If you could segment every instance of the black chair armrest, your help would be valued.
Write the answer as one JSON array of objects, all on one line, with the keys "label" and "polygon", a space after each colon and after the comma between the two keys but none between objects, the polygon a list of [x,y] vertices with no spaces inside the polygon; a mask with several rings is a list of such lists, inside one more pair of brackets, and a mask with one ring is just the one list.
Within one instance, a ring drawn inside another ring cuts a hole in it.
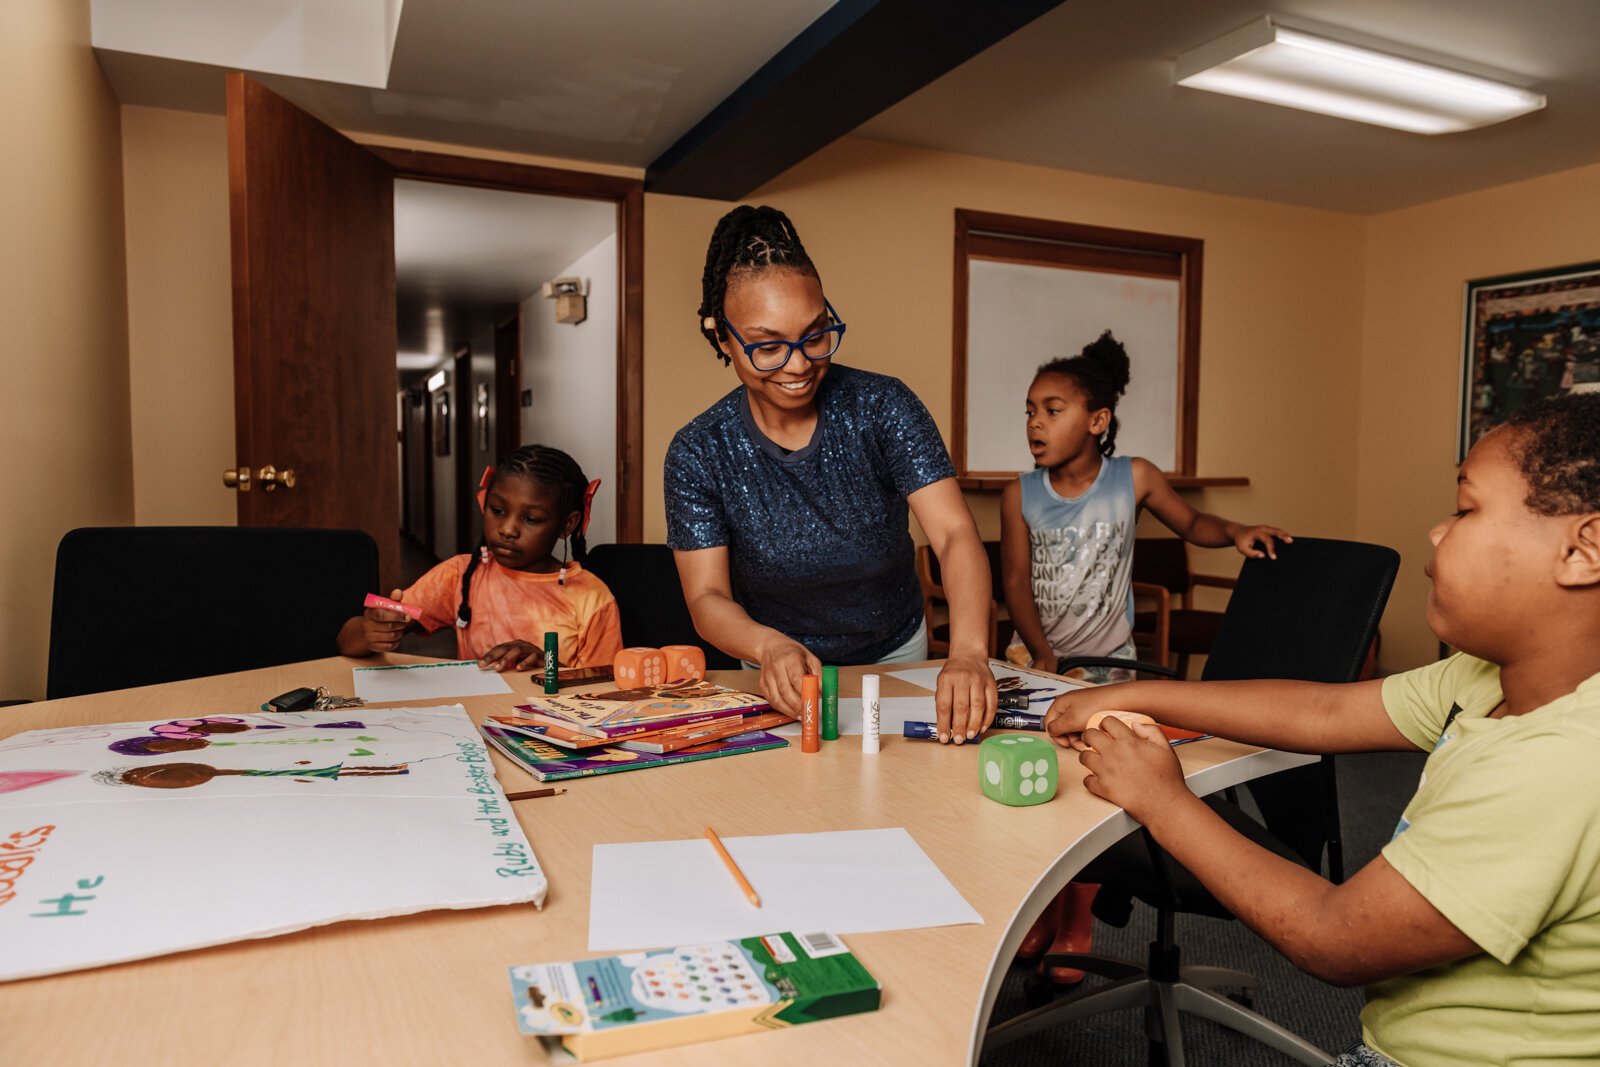
[{"label": "black chair armrest", "polygon": [[1174,679],[1179,676],[1175,669],[1135,660],[1104,657],[1067,657],[1058,660],[1056,673],[1061,674],[1076,668],[1100,667],[1129,669],[1137,672],[1154,674]]}]

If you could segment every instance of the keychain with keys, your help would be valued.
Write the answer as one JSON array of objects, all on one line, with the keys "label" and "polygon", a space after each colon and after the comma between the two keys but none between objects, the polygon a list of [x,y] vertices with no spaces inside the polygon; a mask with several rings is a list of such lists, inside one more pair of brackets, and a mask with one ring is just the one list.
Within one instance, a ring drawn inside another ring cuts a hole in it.
[{"label": "keychain with keys", "polygon": [[329,711],[352,707],[366,706],[366,699],[357,697],[347,697],[331,693],[326,687],[317,687],[313,710],[320,711]]}]

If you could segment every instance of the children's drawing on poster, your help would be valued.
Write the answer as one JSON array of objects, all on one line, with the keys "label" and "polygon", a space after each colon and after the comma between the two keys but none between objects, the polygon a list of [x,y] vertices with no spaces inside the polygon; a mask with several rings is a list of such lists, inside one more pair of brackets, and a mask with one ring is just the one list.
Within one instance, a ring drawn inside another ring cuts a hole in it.
[{"label": "children's drawing on poster", "polygon": [[0,981],[103,965],[352,919],[543,900],[547,881],[493,774],[486,750],[462,708],[450,708],[361,709],[358,717],[316,712],[195,717],[31,732],[0,742],[0,944]]},{"label": "children's drawing on poster", "polygon": [[1540,398],[1575,392],[1600,391],[1600,262],[1468,282],[1466,300],[1465,354],[1459,459],[1463,459],[1473,443],[1515,411]]}]

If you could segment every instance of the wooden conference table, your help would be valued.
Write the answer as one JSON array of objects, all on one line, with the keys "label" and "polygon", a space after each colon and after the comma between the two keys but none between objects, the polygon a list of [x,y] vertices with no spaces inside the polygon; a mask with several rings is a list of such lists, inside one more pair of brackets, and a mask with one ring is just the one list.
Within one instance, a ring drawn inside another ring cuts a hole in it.
[{"label": "wooden conference table", "polygon": [[[0,1063],[69,1066],[100,1063],[144,1064],[543,1064],[542,1046],[516,1029],[507,973],[512,964],[586,958],[592,844],[700,837],[708,823],[725,836],[904,827],[984,919],[984,924],[854,935],[845,941],[885,990],[881,1011],[621,1059],[663,1065],[745,1064],[976,1063],[1000,982],[1033,916],[1089,860],[1135,827],[1122,811],[1082,790],[1077,760],[1062,750],[1060,793],[1044,806],[1011,809],[983,798],[976,781],[976,745],[957,747],[885,736],[879,756],[863,756],[855,736],[824,744],[820,755],[801,754],[799,745],[738,757],[567,782],[565,795],[517,802],[513,807],[550,881],[546,906],[517,905],[340,923],[289,935],[0,985]],[[255,710],[271,696],[305,684],[350,693],[354,660],[333,659],[1,709],[0,738],[31,729]],[[1202,795],[1313,759],[1214,739],[1178,747],[1189,784]],[[495,752],[495,770],[507,792],[540,784]],[[473,719],[504,711],[511,701],[504,696],[461,699]],[[891,676],[881,667],[883,697],[925,695],[926,691]],[[858,696],[861,668],[841,670],[841,696]],[[533,677],[507,675],[517,699],[536,691]],[[716,672],[713,680],[752,686],[754,673]],[[382,842],[373,842],[373,863],[383,863]]]}]

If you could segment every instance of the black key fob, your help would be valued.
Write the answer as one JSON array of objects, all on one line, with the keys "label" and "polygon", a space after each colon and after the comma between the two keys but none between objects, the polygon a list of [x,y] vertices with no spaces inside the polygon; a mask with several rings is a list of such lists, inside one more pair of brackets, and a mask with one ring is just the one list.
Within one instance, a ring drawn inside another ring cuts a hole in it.
[{"label": "black key fob", "polygon": [[316,698],[316,689],[303,687],[292,690],[273,698],[261,706],[262,710],[272,712],[289,712],[307,709],[314,705]]}]

